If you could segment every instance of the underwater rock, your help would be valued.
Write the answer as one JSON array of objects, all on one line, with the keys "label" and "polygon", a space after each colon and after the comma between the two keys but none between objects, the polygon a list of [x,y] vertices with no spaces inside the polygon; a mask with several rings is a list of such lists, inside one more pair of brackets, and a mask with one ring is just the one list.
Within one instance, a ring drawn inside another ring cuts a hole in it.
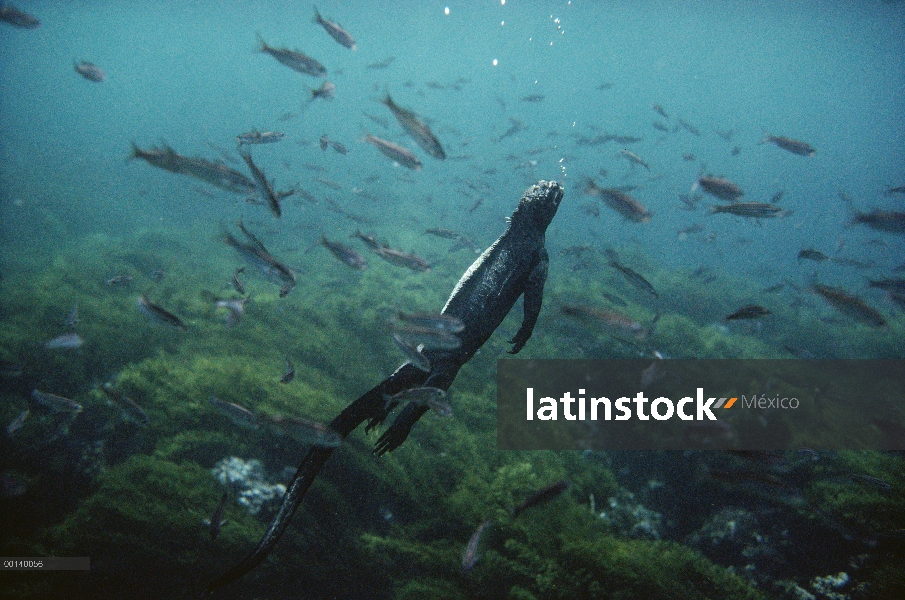
[{"label": "underwater rock", "polygon": [[282,484],[274,484],[266,482],[264,468],[260,461],[253,459],[245,461],[235,456],[231,456],[220,461],[211,471],[221,484],[230,488],[238,494],[237,502],[248,508],[249,514],[256,515],[270,502],[279,501],[285,493],[286,487]]}]

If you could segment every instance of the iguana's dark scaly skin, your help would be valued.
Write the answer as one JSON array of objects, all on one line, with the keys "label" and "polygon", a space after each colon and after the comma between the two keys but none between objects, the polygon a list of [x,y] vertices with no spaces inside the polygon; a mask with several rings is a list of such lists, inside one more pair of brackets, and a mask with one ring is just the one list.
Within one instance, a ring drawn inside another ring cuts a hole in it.
[{"label": "iguana's dark scaly skin", "polygon": [[[448,390],[460,369],[479,349],[502,322],[520,296],[524,295],[524,314],[521,326],[513,339],[510,354],[518,353],[529,339],[540,312],[548,265],[548,256],[545,247],[545,232],[556,213],[564,192],[556,182],[541,181],[527,190],[509,221],[506,231],[475,261],[458,282],[441,313],[460,318],[465,326],[459,337],[462,345],[454,350],[427,350],[423,353],[430,360],[431,370],[428,374],[407,362],[386,379],[352,403],[330,423],[330,427],[343,438],[368,419],[369,429],[383,421],[395,406],[386,406],[385,397],[414,387],[427,386]],[[261,563],[281,536],[305,494],[335,448],[314,446],[305,457],[288,487],[281,506],[258,546],[249,556],[209,585],[202,597],[236,580]],[[409,403],[377,442],[374,452],[381,454],[393,450],[404,442],[412,427],[429,408],[421,404]]]}]

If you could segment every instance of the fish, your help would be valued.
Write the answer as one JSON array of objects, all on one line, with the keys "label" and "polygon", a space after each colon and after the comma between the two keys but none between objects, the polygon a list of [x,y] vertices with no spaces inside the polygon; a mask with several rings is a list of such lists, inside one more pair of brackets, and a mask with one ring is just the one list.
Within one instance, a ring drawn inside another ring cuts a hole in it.
[{"label": "fish", "polygon": [[752,304],[742,307],[724,318],[725,321],[728,321],[744,319],[756,319],[771,314],[769,310],[761,306]]},{"label": "fish", "polygon": [[160,283],[166,276],[166,272],[162,269],[157,269],[152,271],[148,274],[148,278],[152,280],[152,281],[156,283]]},{"label": "fish", "polygon": [[683,161],[690,162],[694,161],[696,160],[696,156],[694,154],[690,153],[683,153],[682,156]]},{"label": "fish", "polygon": [[323,77],[327,75],[327,70],[323,65],[313,58],[306,55],[302,52],[290,50],[285,48],[276,48],[268,46],[261,36],[257,35],[260,46],[257,51],[268,54],[284,65],[300,73],[317,77]]},{"label": "fish", "polygon": [[5,22],[17,27],[27,29],[34,29],[39,27],[41,23],[39,19],[12,6],[3,4],[5,5],[0,5],[0,21]]},{"label": "fish", "polygon": [[857,224],[866,225],[871,228],[880,231],[891,233],[905,233],[905,212],[875,209],[868,213],[856,212],[852,220],[852,224]]},{"label": "fish", "polygon": [[513,513],[513,518],[517,518],[520,514],[529,508],[545,504],[553,500],[559,496],[570,487],[570,483],[565,480],[560,480],[536,491],[523,502],[514,508]]},{"label": "fish", "polygon": [[879,280],[868,280],[869,287],[881,289],[890,293],[905,294],[905,279],[897,278],[887,278]]},{"label": "fish", "polygon": [[284,373],[280,379],[280,383],[287,384],[291,382],[295,377],[295,370],[294,366],[288,357],[285,358],[286,366]]},{"label": "fish", "polygon": [[158,305],[149,301],[146,295],[142,294],[137,301],[137,305],[140,312],[153,321],[184,330],[188,329],[187,325],[177,316]]},{"label": "fish", "polygon": [[650,172],[650,166],[642,159],[637,155],[627,150],[623,149],[618,153],[627,159],[631,163],[634,165],[636,164],[640,165],[644,167]]},{"label": "fish", "polygon": [[542,94],[530,94],[519,99],[523,102],[535,103],[543,101],[546,97]]},{"label": "fish", "polygon": [[701,176],[697,182],[697,186],[706,192],[720,199],[732,202],[736,202],[744,193],[739,186],[725,178],[710,176]]},{"label": "fish", "polygon": [[397,333],[393,333],[392,336],[394,342],[397,346],[407,357],[410,363],[421,370],[426,372],[430,372],[431,366],[429,359],[422,353],[424,346],[423,344],[415,345],[410,344]]},{"label": "fish", "polygon": [[349,237],[354,237],[359,239],[365,243],[371,250],[378,251],[384,248],[387,248],[387,246],[378,240],[375,235],[362,233],[360,230],[356,230],[356,232]]},{"label": "fish", "polygon": [[50,393],[42,392],[34,388],[31,393],[31,397],[40,405],[45,407],[56,413],[61,412],[67,412],[75,414],[80,413],[83,409],[82,405],[70,399]]},{"label": "fish", "polygon": [[328,81],[324,81],[319,88],[310,90],[311,92],[310,102],[317,99],[327,100],[331,100],[335,97],[336,85]]},{"label": "fish", "polygon": [[491,523],[490,519],[480,524],[471,537],[463,554],[461,568],[463,575],[467,575],[478,561],[479,557],[477,552],[482,534]]},{"label": "fish", "polygon": [[417,272],[425,272],[431,270],[431,265],[424,259],[415,255],[391,248],[387,247],[375,249],[375,253],[381,258],[394,265],[404,267]]},{"label": "fish", "polygon": [[656,130],[664,132],[669,132],[669,128],[664,124],[658,121],[654,121],[653,120],[652,125]]},{"label": "fish", "polygon": [[336,152],[342,155],[348,154],[348,149],[342,144],[338,142],[334,141],[330,141],[329,144],[332,149]]},{"label": "fish", "polygon": [[380,61],[366,65],[365,69],[375,70],[379,70],[388,68],[395,60],[395,56],[390,56]]},{"label": "fish", "polygon": [[264,419],[271,429],[279,435],[290,437],[304,444],[311,444],[316,446],[332,448],[337,447],[342,443],[342,438],[332,429],[327,425],[318,422],[296,417],[291,417],[277,414],[265,416]]},{"label": "fish", "polygon": [[652,109],[665,119],[670,119],[669,115],[665,112],[664,108],[659,104],[655,103],[654,102],[651,106]]},{"label": "fish", "polygon": [[237,292],[241,294],[245,294],[245,288],[243,283],[239,280],[238,275],[243,272],[244,272],[245,268],[243,267],[238,267],[234,272],[232,276],[232,284],[234,288]]},{"label": "fish", "polygon": [[817,262],[821,262],[827,260],[828,258],[825,254],[817,250],[813,249],[802,249],[797,256],[798,260],[811,260]]},{"label": "fish", "polygon": [[457,334],[464,331],[465,326],[461,319],[450,315],[438,313],[407,313],[399,311],[396,314],[393,321],[407,326],[422,327],[442,332]]},{"label": "fish", "polygon": [[762,290],[762,293],[776,293],[780,291],[785,288],[786,284],[785,282],[780,282],[770,286]]},{"label": "fish", "polygon": [[446,155],[439,141],[427,125],[419,119],[415,113],[405,108],[401,107],[394,102],[388,93],[383,100],[383,104],[389,108],[401,126],[415,141],[420,147],[433,157],[440,160],[444,160]]},{"label": "fish", "polygon": [[370,134],[366,134],[362,140],[376,147],[379,151],[392,160],[412,170],[422,170],[422,164],[418,158],[409,150],[396,144],[374,136]]},{"label": "fish", "polygon": [[677,121],[680,126],[693,135],[700,138],[700,132],[697,128],[678,117]]},{"label": "fish", "polygon": [[113,277],[112,277],[105,282],[109,285],[122,287],[127,286],[131,283],[133,278],[129,275],[118,275]]},{"label": "fish", "polygon": [[502,134],[496,141],[501,141],[506,138],[510,137],[527,128],[524,123],[514,118],[511,117],[508,119],[511,125],[507,131]]},{"label": "fish", "polygon": [[776,204],[783,198],[784,194],[784,190],[779,190],[781,191],[776,192],[771,198],[769,202],[772,204]]},{"label": "fish", "polygon": [[130,398],[118,390],[111,384],[111,383],[107,382],[101,386],[101,390],[113,401],[128,412],[132,416],[136,419],[139,424],[146,426],[150,424],[150,420],[147,414]]},{"label": "fish", "polygon": [[726,213],[748,218],[766,218],[783,217],[792,214],[792,211],[786,210],[772,204],[755,202],[747,202],[718,206],[711,206],[708,210],[708,214]]},{"label": "fish", "polygon": [[894,489],[894,486],[883,480],[872,476],[861,474],[851,474],[851,478],[859,482],[881,490],[888,491]]},{"label": "fish", "polygon": [[329,146],[329,140],[328,135],[324,134],[320,137],[319,141],[319,145],[322,151],[326,151],[326,150]]},{"label": "fish", "polygon": [[615,253],[612,249],[607,249],[606,254],[609,259],[609,266],[619,271],[631,285],[650,296],[654,298],[660,297],[651,283],[638,273],[620,263]]},{"label": "fish", "polygon": [[649,221],[653,215],[646,207],[633,197],[615,188],[603,188],[594,183],[592,180],[588,179],[584,188],[584,194],[597,197],[604,201],[606,205],[617,212],[628,220],[640,223],[645,223]]},{"label": "fish", "polygon": [[271,255],[261,243],[242,226],[240,221],[240,227],[248,238],[252,240],[252,244],[244,244],[227,232],[225,239],[226,243],[238,251],[246,261],[257,269],[262,276],[275,283],[292,287],[296,285],[296,275],[294,271],[281,263]]},{"label": "fish", "polygon": [[265,144],[279,142],[285,138],[285,134],[281,132],[269,131],[265,132],[261,132],[254,128],[252,131],[241,134],[237,136],[237,144],[240,146],[246,144]]},{"label": "fish", "polygon": [[357,47],[356,43],[352,36],[337,23],[322,18],[316,6],[314,7],[315,15],[313,22],[322,26],[327,33],[337,42],[341,45],[354,51]]},{"label": "fish", "polygon": [[423,349],[432,350],[455,350],[461,346],[461,339],[455,334],[430,327],[392,323],[396,333],[400,335],[406,343],[414,347],[423,346]]},{"label": "fish", "polygon": [[217,308],[223,308],[228,311],[225,322],[226,327],[231,327],[238,324],[244,315],[244,311],[245,305],[249,298],[245,297],[246,298],[221,299],[216,301],[215,306]]},{"label": "fish", "polygon": [[835,308],[842,313],[858,322],[869,326],[881,328],[886,326],[886,322],[882,315],[875,309],[868,305],[857,297],[839,288],[827,286],[820,284],[814,284],[812,290],[821,296]]},{"label": "fish", "polygon": [[25,409],[9,423],[6,429],[7,436],[11,438],[15,436],[16,433],[21,430],[30,414],[30,409]]},{"label": "fish", "polygon": [[661,367],[663,360],[663,356],[660,352],[655,351],[655,360],[641,372],[640,385],[640,389],[644,390],[650,387],[650,385],[664,376]]},{"label": "fish", "polygon": [[258,418],[248,409],[238,404],[222,400],[212,394],[209,399],[210,403],[220,412],[231,420],[235,424],[248,429],[254,430],[259,428],[260,422]]},{"label": "fish", "polygon": [[330,241],[325,236],[321,236],[320,243],[326,248],[339,260],[348,266],[358,270],[363,270],[367,268],[367,264],[366,259],[354,250],[337,242]]},{"label": "fish", "polygon": [[76,349],[80,347],[84,344],[84,340],[76,333],[68,333],[56,337],[48,341],[44,344],[44,348],[52,350],[67,349]]},{"label": "fish", "polygon": [[153,166],[178,174],[191,176],[222,189],[235,193],[247,194],[256,190],[255,183],[244,175],[220,162],[213,162],[200,157],[186,157],[165,144],[163,148],[152,148],[144,151],[133,142],[130,159],[141,158]]},{"label": "fish", "polygon": [[266,200],[271,211],[278,219],[281,215],[281,208],[271,182],[268,182],[264,173],[255,165],[249,152],[244,150],[240,150],[240,154],[251,172],[257,192]]},{"label": "fish", "polygon": [[767,134],[759,143],[761,144],[768,143],[772,143],[778,147],[798,155],[810,157],[816,153],[816,150],[808,143],[783,136],[775,136]]},{"label": "fish", "polygon": [[444,417],[452,414],[452,408],[446,401],[447,395],[446,391],[435,387],[417,387],[405,390],[393,395],[384,395],[385,402],[394,406],[403,402],[412,402],[425,405],[434,410],[439,416]]},{"label": "fish", "polygon": [[86,61],[74,62],[74,70],[86,79],[90,80],[90,81],[99,83],[105,80],[106,76],[103,70],[95,64]]},{"label": "fish", "polygon": [[583,320],[589,320],[605,327],[615,338],[622,334],[628,334],[638,342],[646,340],[650,335],[650,330],[632,318],[618,312],[606,309],[601,309],[584,306],[568,305],[563,305],[561,310],[564,315]]},{"label": "fish", "polygon": [[901,186],[888,187],[883,195],[890,196],[897,193],[901,194],[905,194],[905,185],[899,185]]},{"label": "fish", "polygon": [[226,524],[227,521],[222,519],[228,495],[226,492],[224,492],[208,523],[208,529],[211,540],[215,540],[218,536],[221,530],[221,527]]}]

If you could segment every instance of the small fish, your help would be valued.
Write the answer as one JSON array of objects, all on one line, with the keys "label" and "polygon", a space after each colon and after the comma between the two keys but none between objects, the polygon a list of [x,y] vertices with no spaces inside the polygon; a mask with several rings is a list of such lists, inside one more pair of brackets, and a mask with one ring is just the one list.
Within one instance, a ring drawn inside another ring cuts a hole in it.
[{"label": "small fish", "polygon": [[264,417],[272,429],[279,435],[290,437],[304,444],[310,444],[323,447],[338,447],[342,442],[342,437],[327,425],[321,423],[300,418],[280,415],[272,415]]},{"label": "small fish", "polygon": [[817,151],[807,143],[789,138],[784,136],[776,136],[768,135],[758,143],[763,144],[769,142],[783,149],[795,154],[808,157],[813,156]]},{"label": "small fish", "polygon": [[336,152],[342,155],[348,155],[348,150],[343,144],[334,141],[330,141],[330,147]]},{"label": "small fish", "polygon": [[23,427],[26,420],[30,414],[30,410],[26,409],[19,414],[14,420],[10,422],[6,429],[6,432],[9,437],[14,437],[17,432]]},{"label": "small fish", "polygon": [[851,478],[859,482],[881,490],[888,491],[894,489],[892,485],[881,479],[872,476],[861,474],[851,474]]},{"label": "small fish", "polygon": [[441,313],[437,314],[433,313],[411,313],[397,312],[394,319],[397,322],[412,326],[432,329],[453,334],[461,333],[465,328],[464,324],[459,318]]},{"label": "small fish", "polygon": [[425,372],[430,372],[431,368],[430,362],[422,352],[424,348],[423,344],[416,346],[410,344],[398,334],[394,333],[392,337],[398,348],[400,348],[414,366]]},{"label": "small fish", "polygon": [[279,142],[285,138],[285,134],[280,132],[271,131],[265,132],[261,132],[254,128],[252,131],[241,134],[237,136],[237,143],[240,147],[245,144],[265,144]]},{"label": "small fish", "polygon": [[251,173],[258,193],[267,203],[272,213],[279,218],[281,215],[281,208],[277,197],[274,191],[272,183],[267,180],[265,174],[255,165],[249,152],[245,150],[240,150],[240,155],[246,163]]},{"label": "small fish", "polygon": [[543,101],[546,97],[542,94],[530,94],[519,99],[523,102],[535,103]]},{"label": "small fish", "polygon": [[422,170],[422,162],[409,150],[396,144],[369,134],[366,134],[362,140],[376,147],[379,151],[392,160],[412,170]]},{"label": "small fish", "polygon": [[84,340],[76,333],[68,333],[55,337],[44,344],[45,349],[55,350],[62,349],[76,349],[80,347],[84,344]]},{"label": "small fish", "polygon": [[76,302],[68,314],[65,320],[65,324],[67,328],[74,329],[79,322],[78,311],[78,303]]},{"label": "small fish", "polygon": [[694,154],[690,153],[683,153],[682,156],[683,161],[690,162],[692,162],[696,160],[696,156]]},{"label": "small fish", "polygon": [[259,419],[250,411],[241,405],[226,401],[211,395],[209,399],[210,403],[222,414],[228,417],[235,424],[245,428],[254,430],[258,428],[260,424]]},{"label": "small fish", "polygon": [[890,187],[885,192],[885,196],[890,196],[897,193],[901,194],[905,194],[905,185],[900,186]]},{"label": "small fish", "polygon": [[112,400],[123,408],[136,419],[139,424],[146,426],[150,424],[150,420],[147,414],[130,398],[115,388],[111,383],[107,382],[101,386],[101,390]]},{"label": "small fish", "polygon": [[752,304],[744,306],[731,314],[724,317],[724,320],[728,321],[744,319],[756,319],[770,314],[769,310],[761,306]]},{"label": "small fish", "polygon": [[363,256],[362,256],[354,250],[337,242],[328,240],[325,236],[321,236],[320,243],[326,248],[339,260],[348,266],[358,270],[363,270],[367,268],[367,263]]},{"label": "small fish", "polygon": [[40,27],[40,22],[37,18],[14,7],[9,5],[0,5],[0,21],[5,22],[17,27],[27,29],[34,29]]},{"label": "small fish", "polygon": [[755,202],[748,202],[744,203],[737,203],[721,206],[713,206],[708,209],[708,214],[726,213],[748,218],[768,218],[783,217],[792,214],[792,211],[782,209],[775,205],[771,204]]},{"label": "small fish", "polygon": [[880,289],[892,293],[901,294],[905,294],[905,279],[897,278],[885,278],[878,280],[868,280],[869,287]]},{"label": "small fish", "polygon": [[658,294],[652,284],[637,272],[619,263],[618,258],[613,250],[607,248],[606,254],[609,259],[609,266],[619,271],[631,285],[642,291],[653,298],[659,298]]},{"label": "small fish", "polygon": [[700,132],[697,128],[678,117],[677,121],[680,126],[693,135],[700,138]]},{"label": "small fish", "polygon": [[594,183],[592,180],[588,179],[584,188],[584,194],[597,197],[604,201],[607,206],[616,211],[626,219],[632,221],[640,223],[645,223],[649,221],[653,215],[646,207],[637,200],[624,192],[615,188],[603,188]]},{"label": "small fish", "polygon": [[653,121],[652,125],[656,130],[664,132],[669,132],[669,128],[664,124],[658,121]]},{"label": "small fish", "polygon": [[401,107],[394,102],[388,93],[383,100],[383,104],[387,106],[402,127],[415,141],[418,145],[430,155],[435,158],[441,160],[445,159],[446,155],[439,141],[427,125],[419,119],[417,115],[411,110]]},{"label": "small fish", "polygon": [[223,308],[228,311],[225,321],[225,326],[230,327],[237,325],[241,320],[244,314],[245,305],[249,298],[248,296],[243,298],[221,299],[216,301],[215,306],[217,308]]},{"label": "small fish", "polygon": [[321,77],[326,76],[327,72],[325,67],[315,59],[304,54],[298,51],[289,50],[285,48],[276,48],[268,46],[266,42],[258,34],[258,41],[260,45],[258,51],[264,53],[268,54],[284,65],[298,72],[317,77]]},{"label": "small fish", "polygon": [[227,521],[222,519],[228,495],[226,492],[224,492],[209,521],[209,534],[211,539],[214,540],[218,537],[222,526],[226,524]]},{"label": "small fish", "polygon": [[232,276],[232,284],[235,290],[239,293],[245,295],[245,288],[243,283],[239,280],[238,275],[244,272],[245,267],[240,267],[235,270]]},{"label": "small fish", "polygon": [[817,250],[813,249],[802,249],[797,256],[798,260],[811,260],[817,262],[821,262],[827,260],[828,258],[825,254]]},{"label": "small fish", "polygon": [[424,259],[415,255],[391,248],[386,247],[375,250],[378,256],[390,263],[394,265],[404,267],[417,272],[431,271],[431,265]]},{"label": "small fish", "polygon": [[745,193],[737,185],[727,179],[713,176],[706,176],[698,178],[697,185],[706,192],[723,200],[735,202]]},{"label": "small fish", "polygon": [[530,496],[513,510],[513,518],[517,518],[523,511],[529,508],[547,503],[553,500],[559,496],[570,487],[570,483],[565,480],[560,480],[537,491]]},{"label": "small fish", "polygon": [[670,116],[666,113],[664,109],[660,104],[655,103],[651,105],[652,109],[665,119],[669,120]]},{"label": "small fish", "polygon": [[31,397],[40,405],[45,407],[56,413],[61,412],[67,412],[75,414],[80,413],[83,409],[82,405],[70,399],[53,394],[44,392],[34,389],[31,393]]},{"label": "small fish", "polygon": [[324,81],[319,88],[311,90],[311,101],[319,99],[330,101],[335,97],[336,85],[328,81]]},{"label": "small fish", "polygon": [[422,346],[426,349],[431,350],[453,350],[461,347],[461,339],[455,334],[430,327],[421,327],[413,325],[394,324],[394,329],[406,342],[415,347]]},{"label": "small fish", "polygon": [[284,284],[280,289],[278,294],[279,298],[285,298],[291,291],[293,287],[292,285],[288,284]]},{"label": "small fish", "polygon": [[868,213],[864,213],[856,212],[851,223],[866,225],[876,230],[891,233],[905,233],[905,212],[874,209],[874,210]]},{"label": "small fish", "polygon": [[627,150],[623,149],[624,150],[620,150],[619,154],[627,159],[631,163],[640,165],[644,167],[650,172],[650,166],[642,159],[637,155]]},{"label": "small fish", "polygon": [[158,305],[149,301],[146,295],[142,294],[137,301],[137,305],[140,312],[153,321],[184,330],[188,329],[186,324],[177,316]]},{"label": "small fish", "polygon": [[336,23],[322,18],[316,6],[314,6],[315,14],[313,22],[322,26],[327,33],[337,42],[343,46],[352,50],[356,50],[357,46],[355,41],[349,33]]},{"label": "small fish", "polygon": [[776,204],[783,198],[784,194],[784,190],[779,190],[781,191],[776,192],[771,198],[769,202],[772,204]]},{"label": "small fish", "polygon": [[875,309],[868,305],[857,297],[841,289],[820,284],[815,284],[811,289],[821,296],[835,308],[847,316],[863,324],[874,327],[886,327],[886,322],[882,315]]},{"label": "small fish", "polygon": [[74,70],[85,78],[93,82],[103,82],[106,76],[103,70],[95,64],[84,61],[79,62],[74,62]]},{"label": "small fish", "polygon": [[329,146],[330,141],[329,140],[328,135],[324,134],[320,137],[319,142],[319,144],[322,151],[326,151],[326,150]]},{"label": "small fish", "polygon": [[612,310],[572,305],[563,305],[561,309],[563,315],[587,321],[591,321],[605,328],[608,334],[619,339],[625,334],[629,335],[637,342],[641,342],[647,339],[651,334],[650,329],[628,316]]},{"label": "small fish", "polygon": [[280,383],[287,384],[291,382],[295,377],[295,370],[294,366],[288,357],[285,358],[286,366],[284,373],[280,379]]},{"label": "small fish", "polygon": [[444,390],[433,387],[417,387],[404,390],[394,395],[384,395],[384,399],[388,404],[393,403],[412,402],[425,405],[434,410],[439,416],[444,417],[452,414],[452,407],[446,402],[447,394]]},{"label": "small fish", "polygon": [[107,284],[112,286],[123,287],[127,286],[131,284],[133,278],[129,275],[118,275],[111,278],[106,281]]},{"label": "small fish", "polygon": [[388,68],[395,60],[395,56],[390,56],[381,61],[374,63],[366,65],[365,69],[375,70],[379,70]]},{"label": "small fish", "polygon": [[489,519],[480,524],[471,537],[463,554],[461,569],[463,574],[466,575],[473,569],[479,558],[477,551],[483,531],[492,523]]},{"label": "small fish", "polygon": [[762,293],[776,293],[784,289],[786,285],[785,282],[780,282],[762,290]]}]

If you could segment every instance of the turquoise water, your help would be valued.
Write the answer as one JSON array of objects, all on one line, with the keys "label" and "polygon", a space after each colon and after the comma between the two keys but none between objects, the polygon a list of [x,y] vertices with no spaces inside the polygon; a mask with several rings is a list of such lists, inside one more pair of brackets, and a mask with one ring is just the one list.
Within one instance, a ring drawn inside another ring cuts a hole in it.
[{"label": "turquoise water", "polygon": [[[294,2],[22,2],[16,6],[42,20],[37,30],[0,25],[0,359],[22,366],[22,373],[2,375],[0,415],[7,424],[26,408],[33,388],[75,399],[86,408],[72,423],[34,407],[21,432],[3,439],[2,471],[12,479],[3,499],[4,554],[96,556],[91,575],[14,579],[14,598],[76,595],[158,597],[135,582],[174,582],[160,594],[174,598],[207,582],[252,549],[271,513],[250,514],[232,497],[222,538],[211,541],[202,525],[224,488],[209,471],[228,455],[263,461],[269,482],[285,481],[304,449],[238,428],[207,404],[211,394],[267,414],[289,412],[325,421],[402,362],[384,325],[388,309],[437,311],[476,254],[423,231],[438,227],[456,230],[484,248],[501,233],[523,190],[540,179],[557,179],[567,192],[546,239],[551,260],[544,310],[522,357],[649,357],[904,358],[902,308],[865,280],[903,277],[904,235],[851,225],[852,210],[905,210],[905,195],[886,191],[905,184],[905,2],[509,2],[335,2],[317,7],[355,36],[356,51],[340,46],[312,21],[312,5]],[[461,405],[450,420],[424,419],[404,448],[378,461],[368,454],[374,438],[357,432],[270,561],[225,597],[474,597],[554,597],[593,568],[583,565],[574,540],[640,538],[597,517],[585,530],[566,524],[588,516],[588,496],[624,498],[664,514],[660,538],[683,544],[777,599],[785,580],[817,594],[813,579],[848,570],[850,598],[880,597],[894,586],[890,556],[873,536],[905,526],[901,459],[884,455],[825,457],[820,475],[766,500],[741,485],[700,481],[695,466],[712,458],[536,456],[493,452],[494,371],[520,321],[518,307],[452,387]],[[145,149],[167,143],[182,155],[218,160],[245,174],[234,137],[254,129],[286,133],[284,141],[250,148],[256,163],[287,196],[280,219],[245,197],[129,158],[132,142]],[[299,279],[285,299],[249,265],[241,276],[251,297],[241,324],[228,329],[214,299],[234,296],[231,274],[245,262],[221,240],[240,218]],[[471,533],[487,517],[560,477],[573,481],[561,514],[490,530],[470,579],[460,577],[458,562]],[[740,552],[710,553],[700,539],[712,533],[725,505],[745,510],[766,535],[770,510],[789,515],[790,538],[760,548],[752,575]],[[706,212],[723,202],[705,194],[692,211],[681,200],[706,173],[726,177],[744,189],[744,201],[768,202],[780,190],[784,218],[755,220]],[[601,325],[563,317],[563,304],[613,309],[657,327],[643,344],[615,338]],[[336,98],[308,101],[324,79],[305,76],[256,51],[258,34],[273,47],[297,48],[323,63]],[[447,152],[443,162],[420,150],[380,101],[386,93],[427,122]],[[603,187],[637,186],[630,193],[654,214],[648,223],[632,223],[583,191],[588,177]],[[810,288],[817,282],[844,289],[880,312],[888,325],[870,328],[835,310]],[[349,236],[359,228],[430,262],[432,270],[422,274],[385,263]],[[97,388],[113,381],[149,413],[147,429],[123,417]],[[361,140],[368,133],[405,146],[424,163],[420,172],[404,169]],[[186,333],[149,322],[134,306],[142,292],[187,322]],[[607,265],[607,247],[657,287],[660,299],[645,298]],[[362,273],[343,266],[317,243],[322,235],[357,249],[370,263]],[[63,322],[76,303],[83,346],[72,351],[45,350],[45,342],[69,330]],[[660,478],[669,492],[690,499],[704,494],[713,505],[670,513],[666,499],[647,482]],[[844,475],[854,470],[887,480],[899,494],[852,487]],[[768,134],[803,140],[818,150],[808,158],[760,141]],[[726,324],[722,317],[751,302],[773,313],[758,321]],[[71,65],[84,59],[106,71],[101,84],[82,79]],[[640,138],[637,142],[587,143],[603,133]],[[804,555],[824,544],[840,548],[823,562]],[[288,355],[297,369],[295,383],[278,384]],[[116,493],[148,498],[153,510],[115,500]],[[350,149],[346,156],[318,145],[322,134]],[[807,247],[830,257],[821,263],[796,258]],[[133,567],[153,558],[158,573],[136,576]],[[656,593],[623,583],[637,597],[689,597]],[[619,156],[623,148],[643,158],[649,170]],[[566,567],[543,579],[543,559]],[[117,274],[133,277],[127,288],[105,283]],[[561,548],[544,546],[552,530],[564,537]],[[346,588],[337,582],[344,568],[358,574]],[[817,534],[808,539],[807,522],[821,518]],[[618,547],[612,556],[653,550]],[[870,556],[856,569],[848,565],[855,555]]]}]

